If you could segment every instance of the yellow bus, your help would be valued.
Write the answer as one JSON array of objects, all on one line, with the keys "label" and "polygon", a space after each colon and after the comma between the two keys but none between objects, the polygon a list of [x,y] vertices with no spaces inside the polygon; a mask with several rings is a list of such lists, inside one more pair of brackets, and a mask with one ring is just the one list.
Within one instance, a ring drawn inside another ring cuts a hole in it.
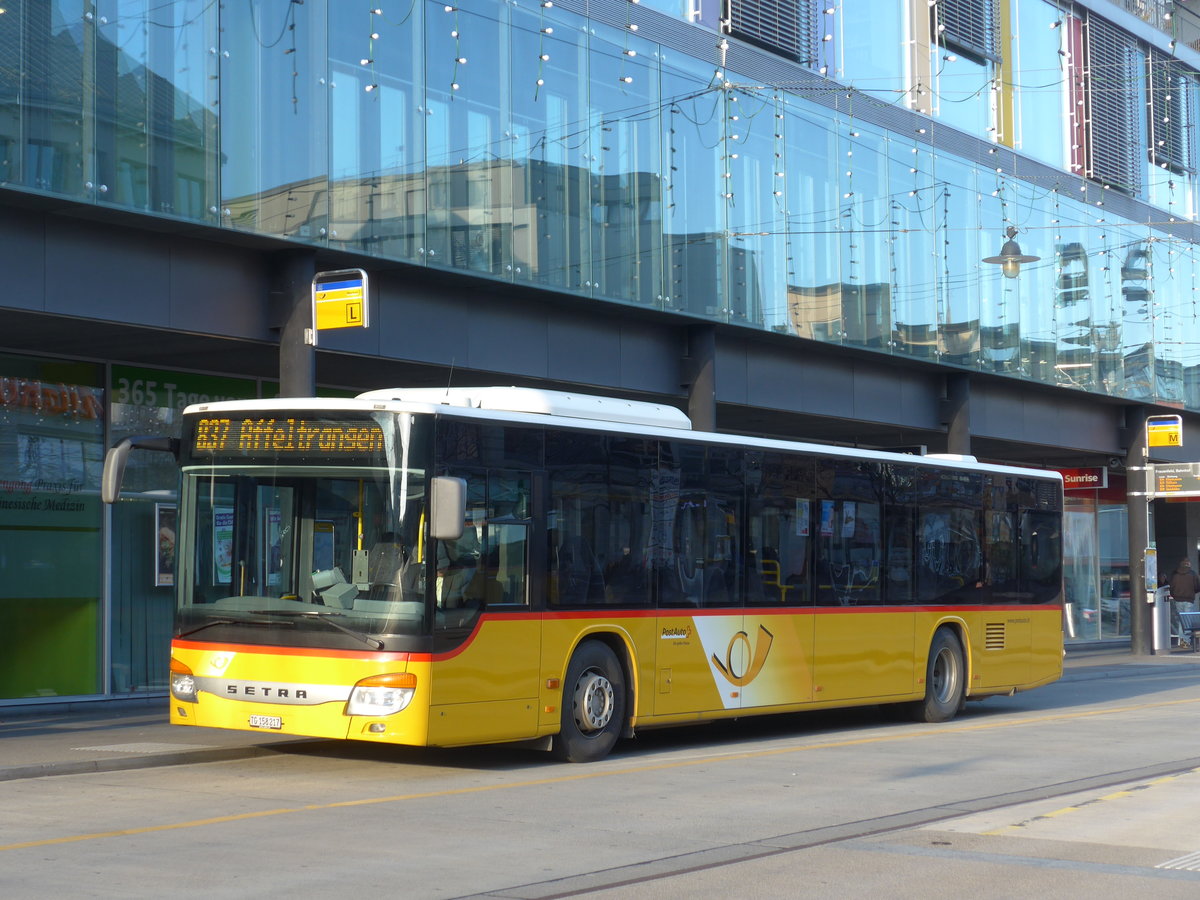
[{"label": "yellow bus", "polygon": [[530,388],[375,390],[355,398],[218,402],[186,408],[181,440],[129,438],[109,452],[102,494],[113,502],[130,448],[148,447],[175,451],[182,469],[177,550],[177,613],[171,650],[170,715],[172,723],[445,748],[491,742],[534,742],[568,761],[595,761],[641,729],[733,717],[870,704],[903,704],[920,721],[938,722],[956,716],[966,700],[1030,689],[1057,680],[1062,670],[1062,482],[1058,473],[978,463],[975,459],[905,455],[692,431],[686,415],[668,406]]}]

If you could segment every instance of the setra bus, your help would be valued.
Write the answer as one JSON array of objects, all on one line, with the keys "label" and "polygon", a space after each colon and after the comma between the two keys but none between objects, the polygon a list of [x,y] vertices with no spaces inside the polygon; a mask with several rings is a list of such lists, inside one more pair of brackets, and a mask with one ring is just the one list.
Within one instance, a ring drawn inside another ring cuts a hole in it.
[{"label": "setra bus", "polygon": [[102,496],[113,502],[131,448],[171,449],[181,466],[176,615],[170,662],[171,723],[425,746],[531,741],[570,761],[597,760],[638,729],[750,715],[871,704],[903,704],[921,722],[950,720],[966,700],[1030,689],[1056,680],[1062,672],[1062,482],[1058,473],[977,463],[973,458],[923,457],[692,431],[683,412],[655,404],[542,390],[494,388],[378,390],[354,398],[215,402],[186,408],[181,440],[128,438],[108,452]]}]

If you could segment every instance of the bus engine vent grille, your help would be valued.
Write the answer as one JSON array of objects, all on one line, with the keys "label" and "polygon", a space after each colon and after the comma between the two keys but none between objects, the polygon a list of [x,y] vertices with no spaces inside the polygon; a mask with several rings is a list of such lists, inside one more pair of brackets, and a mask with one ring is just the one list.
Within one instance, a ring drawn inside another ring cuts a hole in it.
[{"label": "bus engine vent grille", "polygon": [[985,623],[985,649],[990,651],[995,650],[997,651],[1005,649],[1006,639],[1006,624],[1003,622]]}]

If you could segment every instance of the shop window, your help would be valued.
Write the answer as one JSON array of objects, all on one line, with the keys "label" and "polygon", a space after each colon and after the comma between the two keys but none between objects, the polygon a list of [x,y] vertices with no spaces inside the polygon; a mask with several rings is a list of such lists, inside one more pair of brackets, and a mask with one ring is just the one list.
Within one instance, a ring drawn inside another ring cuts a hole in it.
[{"label": "shop window", "polygon": [[[169,453],[134,453],[126,470],[120,501],[112,506],[109,541],[111,558],[121,563],[114,565],[110,591],[110,689],[115,694],[165,690],[173,612],[174,570],[174,523],[179,470]],[[191,403],[219,400],[252,398],[259,393],[255,381],[113,365],[109,395],[109,439],[113,442],[134,434],[179,435],[182,408]]]},{"label": "shop window", "polygon": [[94,365],[5,357],[0,360],[0,492],[0,529],[4,534],[0,579],[4,585],[0,610],[0,699],[47,698],[96,694],[102,690],[100,658],[103,630],[101,613],[102,517],[98,493],[104,448],[104,392],[100,385],[101,370]]}]

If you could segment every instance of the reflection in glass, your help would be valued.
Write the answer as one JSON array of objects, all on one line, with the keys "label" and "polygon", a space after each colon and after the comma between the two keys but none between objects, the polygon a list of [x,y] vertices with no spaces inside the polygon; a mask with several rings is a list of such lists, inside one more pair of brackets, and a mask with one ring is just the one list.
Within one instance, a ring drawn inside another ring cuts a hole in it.
[{"label": "reflection in glass", "polygon": [[665,57],[661,75],[663,100],[661,126],[663,132],[665,308],[684,311],[711,318],[719,317],[724,304],[723,285],[718,277],[718,261],[724,259],[725,195],[722,162],[725,103],[722,90],[715,84],[711,66],[674,53]]},{"label": "reflection in glass", "polygon": [[788,102],[784,109],[783,127],[786,138],[785,203],[788,244],[786,254],[787,315],[786,330],[799,336],[825,341],[836,340],[840,332],[840,270],[841,250],[838,232],[841,223],[838,179],[832,162],[837,157],[838,137],[834,129],[837,120],[821,119],[800,103]]},{"label": "reflection in glass", "polygon": [[992,88],[990,64],[945,47],[934,46],[933,67],[937,116],[940,121],[979,137],[987,137],[992,115]]},{"label": "reflection in glass", "polygon": [[[745,74],[649,40],[631,28],[603,24],[550,4],[387,2],[350,17],[328,0],[212,4],[209,0],[99,0],[90,19],[64,0],[11,4],[0,20],[0,41],[12,58],[0,72],[0,181],[11,187],[166,216],[658,309],[1135,399],[1200,406],[1196,253],[1185,233],[1168,231],[1195,209],[1194,76],[1163,56],[1120,42],[1131,102],[1173,112],[1171,124],[1132,114],[1121,133],[1083,148],[1074,113],[1083,96],[1108,100],[1077,60],[1083,22],[1047,0],[1011,0],[1014,33],[1003,55],[950,34],[927,55],[904,49],[901,3],[867,29],[833,28],[823,56],[850,84]],[[1081,168],[1099,150],[1143,173],[1108,185],[1161,208],[1135,223],[1096,209],[1104,196]],[[1019,229],[1023,249],[1041,259],[1008,283],[984,265],[1010,226]],[[992,152],[1009,143],[1021,154],[1060,168],[1061,176],[1015,177]],[[713,4],[652,0],[640,14],[710,23]],[[865,123],[855,112],[888,99],[890,129]],[[936,102],[930,119],[898,108],[916,101],[909,80]],[[842,22],[852,4],[834,1],[824,18]],[[1171,143],[1161,152],[1148,146],[1152,133]],[[662,19],[682,36],[705,33]]]},{"label": "reflection in glass", "polygon": [[[101,366],[5,356],[0,362],[0,528],[5,533],[0,563],[5,602],[0,605],[0,660],[0,699],[96,694],[103,688],[100,653],[103,635],[102,604],[102,512],[98,492],[104,452],[105,400]],[[148,516],[140,547],[142,554],[128,557],[144,563],[148,586],[155,544]]]},{"label": "reflection in glass", "polygon": [[1067,77],[1069,57],[1063,45],[1068,28],[1061,27],[1064,12],[1045,0],[1017,0],[1018,12],[1014,19],[1018,24],[1018,33],[1010,51],[1015,55],[1014,67],[1017,74],[1017,83],[1014,88],[1017,122],[1016,147],[1029,156],[1060,168],[1066,168],[1069,158],[1067,142]]}]

